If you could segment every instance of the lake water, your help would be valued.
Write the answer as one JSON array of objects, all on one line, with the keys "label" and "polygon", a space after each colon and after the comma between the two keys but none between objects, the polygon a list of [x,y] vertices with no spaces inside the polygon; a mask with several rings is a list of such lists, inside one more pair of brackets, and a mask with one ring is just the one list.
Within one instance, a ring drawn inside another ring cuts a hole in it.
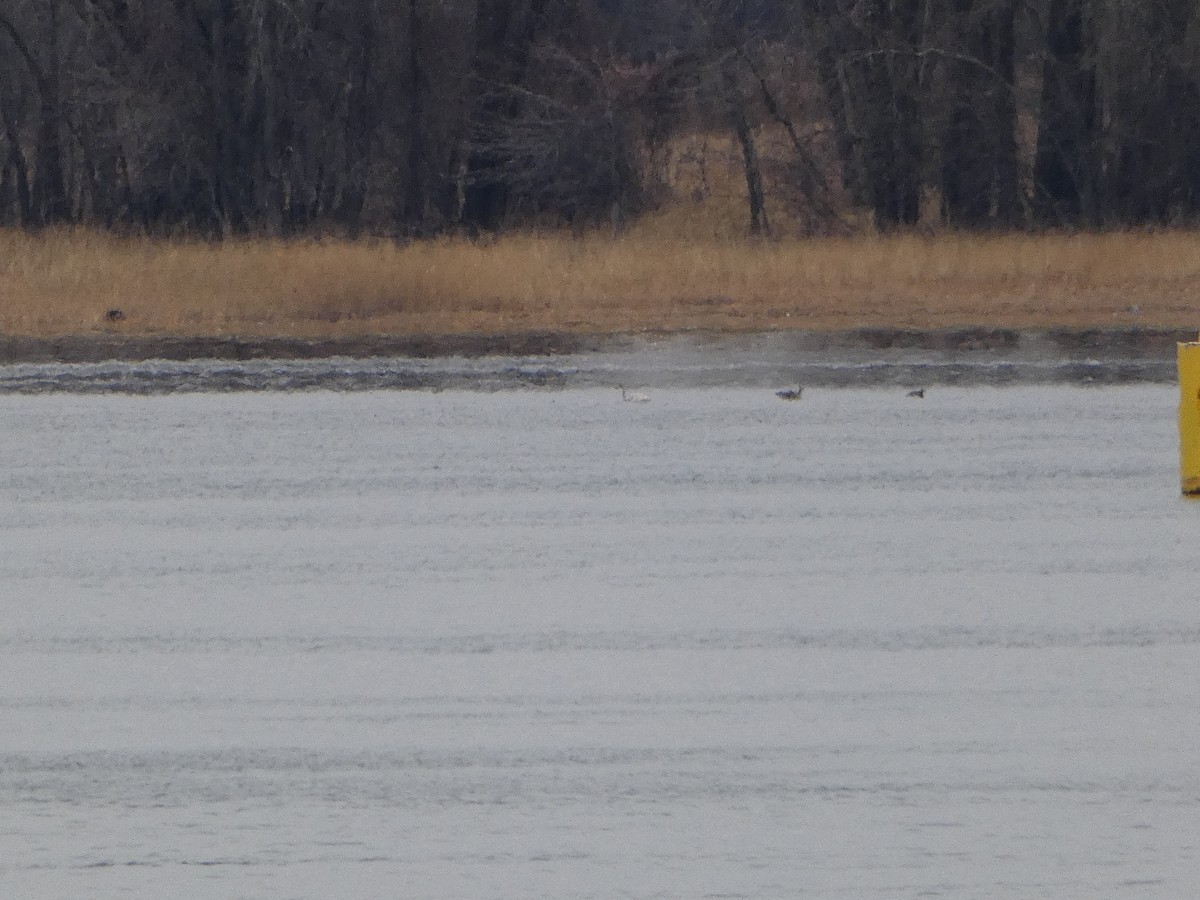
[{"label": "lake water", "polygon": [[796,404],[754,387],[654,388],[643,405],[601,388],[104,396],[0,396],[0,895],[41,898],[704,898],[1185,898],[1200,880],[1200,505],[1179,498],[1174,385],[933,387],[921,401],[896,388],[808,390]]}]

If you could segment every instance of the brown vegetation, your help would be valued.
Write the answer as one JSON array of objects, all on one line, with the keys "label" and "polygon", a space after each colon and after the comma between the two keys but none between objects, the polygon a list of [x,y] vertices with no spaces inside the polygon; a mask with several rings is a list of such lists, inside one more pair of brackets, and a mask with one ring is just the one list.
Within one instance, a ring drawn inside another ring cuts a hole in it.
[{"label": "brown vegetation", "polygon": [[881,325],[919,328],[973,325],[1100,327],[1157,326],[1191,328],[1200,322],[1200,233],[1182,232],[1069,235],[906,235],[766,241],[671,235],[662,224],[646,220],[621,236],[520,235],[486,243],[452,239],[416,243],[252,240],[217,243],[119,238],[92,232],[0,233],[0,334],[35,336],[78,334],[330,336],[495,333],[541,330],[588,333],[688,330],[834,329]]}]

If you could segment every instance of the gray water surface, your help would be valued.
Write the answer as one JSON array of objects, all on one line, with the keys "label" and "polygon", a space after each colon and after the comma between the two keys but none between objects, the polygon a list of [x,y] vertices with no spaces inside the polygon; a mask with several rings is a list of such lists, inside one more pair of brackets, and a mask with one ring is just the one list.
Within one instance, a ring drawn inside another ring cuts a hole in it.
[{"label": "gray water surface", "polygon": [[623,403],[614,389],[0,397],[0,895],[16,897],[501,897],[1188,898],[1200,878],[1200,613],[1194,583],[1200,556],[1200,505],[1178,497],[1174,386],[937,388],[918,401],[898,388],[810,390],[792,404],[761,388],[650,387],[648,404]]},{"label": "gray water surface", "polygon": [[1177,341],[1194,338],[1194,333],[1154,329],[1025,330],[973,328],[928,331],[866,328],[840,332],[695,333],[582,337],[544,335],[528,343],[558,346],[559,352],[503,352],[484,336],[461,336],[461,354],[431,338],[422,356],[420,338],[407,348],[384,338],[364,339],[361,345],[281,339],[271,340],[148,338],[97,336],[44,340],[0,338],[0,395],[59,393],[158,393],[240,391],[504,390],[518,388],[580,388],[637,384],[658,388],[805,385],[823,387],[902,385],[1122,384],[1175,382]]}]

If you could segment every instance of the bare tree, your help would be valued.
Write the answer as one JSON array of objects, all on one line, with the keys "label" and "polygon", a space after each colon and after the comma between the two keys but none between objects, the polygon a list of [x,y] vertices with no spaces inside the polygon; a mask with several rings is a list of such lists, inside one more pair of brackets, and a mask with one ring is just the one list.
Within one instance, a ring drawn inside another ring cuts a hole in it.
[{"label": "bare tree", "polygon": [[789,212],[807,231],[829,229],[865,210],[881,229],[934,219],[961,228],[1192,223],[1200,219],[1200,9],[1195,0],[724,0],[79,0],[0,0],[0,225],[78,222],[119,229],[208,234],[380,233],[408,237],[452,228],[486,229],[531,222],[618,223],[654,198],[653,159],[688,133],[724,131],[735,144],[745,180],[748,230],[784,229]]}]

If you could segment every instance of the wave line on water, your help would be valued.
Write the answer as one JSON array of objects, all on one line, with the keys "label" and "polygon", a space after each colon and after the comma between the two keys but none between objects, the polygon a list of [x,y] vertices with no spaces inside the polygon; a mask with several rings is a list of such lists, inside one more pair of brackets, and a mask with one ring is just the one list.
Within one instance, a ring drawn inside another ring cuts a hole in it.
[{"label": "wave line on water", "polygon": [[1200,626],[1180,623],[1118,627],[1033,629],[1020,627],[938,627],[897,630],[854,629],[802,630],[774,630],[768,629],[655,632],[616,631],[495,633],[418,638],[400,635],[328,634],[197,635],[57,636],[0,635],[0,648],[28,652],[64,654],[91,653],[266,653],[275,654],[363,652],[409,655],[462,655],[502,653],[566,653],[584,651],[638,652],[674,650],[875,650],[892,652],[955,649],[1042,649],[1072,647],[1145,647],[1159,645],[1187,645],[1200,643]]}]

